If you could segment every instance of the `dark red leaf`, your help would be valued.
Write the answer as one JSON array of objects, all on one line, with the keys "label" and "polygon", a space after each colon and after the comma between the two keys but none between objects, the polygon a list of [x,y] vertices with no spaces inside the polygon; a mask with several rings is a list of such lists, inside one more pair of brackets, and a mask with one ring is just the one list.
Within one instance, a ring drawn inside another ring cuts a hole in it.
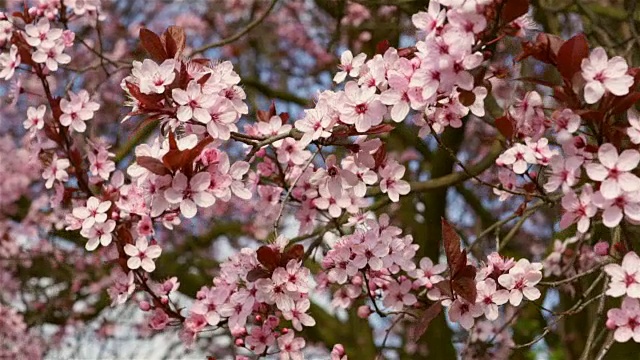
[{"label": "dark red leaf", "polygon": [[128,89],[131,96],[135,98],[140,104],[140,109],[153,110],[158,110],[163,107],[157,103],[164,98],[162,94],[145,94],[141,92],[138,86],[129,82],[126,82],[127,89]]},{"label": "dark red leaf", "polygon": [[152,157],[148,156],[140,156],[136,158],[137,164],[142,167],[157,175],[165,175],[170,174],[169,170],[165,166],[162,161]]},{"label": "dark red leaf", "polygon": [[258,110],[257,113],[257,117],[259,121],[265,122],[269,122],[271,118],[272,117],[276,115],[276,108],[275,103],[273,100],[268,110],[266,111],[262,110]]},{"label": "dark red leaf", "polygon": [[529,4],[529,0],[506,0],[502,7],[500,16],[500,20],[502,24],[507,24],[523,15],[524,15],[528,12]]},{"label": "dark red leaf", "polygon": [[414,343],[418,341],[424,334],[428,328],[431,322],[440,314],[442,310],[442,306],[440,302],[436,302],[429,306],[420,316],[415,324],[409,328],[408,335],[408,341]]},{"label": "dark red leaf", "polygon": [[168,58],[167,53],[158,35],[151,31],[145,28],[141,28],[139,33],[141,42],[142,45],[149,54],[157,61],[161,62]]},{"label": "dark red leaf", "polygon": [[545,33],[539,33],[534,42],[523,42],[522,45],[523,50],[513,61],[518,62],[531,56],[540,61],[550,64],[555,65],[557,60],[557,54],[564,41],[558,36]]},{"label": "dark red leaf", "polygon": [[376,54],[383,54],[390,48],[390,44],[389,40],[386,39],[381,41],[376,44]]},{"label": "dark red leaf", "polygon": [[498,130],[506,139],[511,140],[515,132],[515,127],[513,122],[511,118],[507,115],[500,117],[495,120],[495,125]]},{"label": "dark red leaf", "polygon": [[296,244],[292,246],[284,253],[283,260],[281,263],[281,266],[285,267],[288,262],[293,259],[297,260],[301,260],[304,254],[304,248],[301,244]]},{"label": "dark red leaf", "polygon": [[186,42],[186,38],[185,33],[183,28],[178,26],[171,26],[162,34],[161,40],[164,45],[168,58],[176,58],[180,57],[185,47]]},{"label": "dark red leaf", "polygon": [[557,68],[565,80],[571,82],[575,73],[581,70],[581,64],[583,59],[589,56],[589,48],[587,40],[584,34],[578,34],[562,44],[558,51],[557,58]]},{"label": "dark red leaf", "polygon": [[371,135],[378,134],[382,134],[391,132],[395,127],[391,124],[381,124],[372,127],[363,134],[366,134]]},{"label": "dark red leaf", "polygon": [[463,277],[451,281],[453,291],[458,295],[468,302],[472,304],[476,303],[477,292],[476,287],[476,283],[474,278],[467,277]]},{"label": "dark red leaf", "polygon": [[461,104],[467,107],[473,105],[476,99],[475,93],[471,91],[464,90],[460,90],[459,97],[458,97]]},{"label": "dark red leaf", "polygon": [[376,170],[380,168],[386,161],[386,148],[385,143],[382,143],[382,144],[376,151],[373,155],[375,162],[374,170]]},{"label": "dark red leaf", "polygon": [[279,266],[280,254],[268,246],[264,245],[257,250],[257,258],[260,263],[268,270],[272,271]]},{"label": "dark red leaf", "polygon": [[252,282],[262,278],[269,278],[271,275],[271,273],[265,269],[259,267],[253,269],[248,272],[247,277],[247,281]]},{"label": "dark red leaf", "polygon": [[[452,226],[443,218],[441,219],[442,229],[443,244],[446,256],[450,269],[454,269],[461,260],[460,259],[462,253],[460,245],[460,238]],[[465,259],[466,262],[466,256]]]},{"label": "dark red leaf", "polygon": [[616,97],[613,102],[613,106],[611,110],[612,114],[616,115],[621,114],[625,112],[639,101],[640,101],[640,92],[634,91],[622,97]]}]

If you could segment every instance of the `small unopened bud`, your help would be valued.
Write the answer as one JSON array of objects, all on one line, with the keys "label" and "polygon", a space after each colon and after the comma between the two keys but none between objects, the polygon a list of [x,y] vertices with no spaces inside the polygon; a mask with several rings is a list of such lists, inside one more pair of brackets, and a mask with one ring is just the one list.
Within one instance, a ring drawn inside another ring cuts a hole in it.
[{"label": "small unopened bud", "polygon": [[235,345],[239,347],[243,346],[244,344],[244,343],[243,339],[239,338],[235,340]]},{"label": "small unopened bud", "polygon": [[151,306],[149,302],[142,300],[144,301],[140,301],[139,306],[139,307],[142,311],[146,311],[150,310]]},{"label": "small unopened bud", "polygon": [[606,327],[610,330],[615,330],[617,327],[615,323],[612,319],[608,319],[606,322]]},{"label": "small unopened bud", "polygon": [[369,306],[365,305],[361,305],[357,310],[357,314],[360,318],[364,319],[368,318],[372,311]]},{"label": "small unopened bud", "polygon": [[602,256],[606,256],[608,255],[609,245],[608,243],[604,241],[600,241],[594,245],[594,251],[597,255]]}]

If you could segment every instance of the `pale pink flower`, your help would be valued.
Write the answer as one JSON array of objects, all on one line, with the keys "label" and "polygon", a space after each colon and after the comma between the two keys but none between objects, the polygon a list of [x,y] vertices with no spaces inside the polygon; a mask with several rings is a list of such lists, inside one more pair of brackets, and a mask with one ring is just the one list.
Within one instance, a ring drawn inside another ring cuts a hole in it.
[{"label": "pale pink flower", "polygon": [[527,170],[530,164],[537,164],[535,153],[530,147],[520,143],[516,143],[515,145],[508,149],[496,159],[496,164],[503,166],[510,166],[515,174],[524,174]]},{"label": "pale pink flower", "polygon": [[607,264],[604,268],[605,272],[611,277],[608,290],[606,292],[607,296],[618,297],[625,295],[634,298],[640,298],[640,257],[634,252],[630,250],[624,257],[621,265],[615,264]]},{"label": "pale pink flower", "polygon": [[405,307],[414,305],[417,301],[417,299],[415,295],[411,293],[412,287],[412,283],[410,279],[405,279],[400,283],[393,281],[389,283],[384,293],[383,303],[385,307],[396,311],[400,311]]},{"label": "pale pink flower", "polygon": [[632,338],[636,342],[640,342],[640,302],[637,298],[625,297],[622,302],[621,308],[614,308],[607,311],[607,327],[611,329],[615,329],[614,334],[615,341],[620,342],[626,342]]},{"label": "pale pink flower", "polygon": [[450,321],[459,323],[464,329],[468,330],[472,328],[475,322],[475,318],[480,317],[484,312],[481,306],[477,304],[471,304],[460,298],[456,298],[448,309],[448,313]]},{"label": "pale pink flower", "polygon": [[627,133],[632,143],[636,144],[640,144],[640,115],[636,109],[632,106],[627,112],[627,117],[630,125],[627,129]]},{"label": "pale pink flower", "polygon": [[287,138],[283,140],[281,145],[277,151],[277,159],[279,163],[286,164],[290,162],[296,165],[302,165],[311,157],[311,153],[307,150],[305,150],[305,146],[301,143],[292,138]]},{"label": "pale pink flower", "polygon": [[526,259],[521,259],[516,262],[515,266],[511,268],[507,274],[500,275],[498,279],[499,284],[510,291],[509,300],[513,306],[519,306],[522,301],[523,296],[531,301],[537,300],[541,296],[541,292],[534,286],[542,279],[542,274],[540,270],[542,269],[542,264],[538,263],[531,263]]},{"label": "pale pink flower", "polygon": [[9,80],[13,77],[15,70],[20,64],[21,59],[18,53],[18,49],[16,45],[11,45],[9,53],[4,53],[0,54],[0,78],[5,80]]},{"label": "pale pink flower", "polygon": [[380,124],[387,111],[386,107],[378,98],[375,87],[360,87],[356,82],[350,81],[345,86],[344,93],[340,101],[340,111],[341,115],[340,120],[346,124],[355,124],[357,132],[365,132],[373,126]]},{"label": "pale pink flower", "polygon": [[488,278],[476,284],[477,292],[477,298],[476,303],[482,307],[485,315],[488,320],[495,320],[499,317],[498,306],[506,303],[509,299],[509,291],[505,290],[497,290],[495,280]]},{"label": "pale pink flower", "polygon": [[183,173],[177,173],[173,179],[171,187],[164,191],[164,196],[169,203],[174,204],[179,204],[182,215],[186,218],[193,218],[197,212],[197,206],[204,207],[209,207],[215,203],[215,197],[208,191],[211,181],[211,175],[207,172],[201,172],[194,175],[190,180]]},{"label": "pale pink flower", "polygon": [[83,228],[80,233],[84,237],[88,239],[88,241],[85,246],[86,250],[91,251],[95,250],[98,246],[100,244],[104,246],[108,246],[112,240],[112,233],[116,226],[115,220],[107,220],[106,222],[100,223],[96,223],[92,226],[87,228]]},{"label": "pale pink flower", "polygon": [[58,43],[51,48],[45,49],[39,48],[32,56],[32,60],[36,63],[40,63],[45,64],[48,69],[53,72],[58,70],[59,64],[67,64],[71,61],[71,57],[67,54],[64,54],[65,46],[63,43]]},{"label": "pale pink flower", "polygon": [[131,71],[133,76],[138,79],[140,91],[145,94],[160,94],[164,93],[165,87],[171,84],[175,78],[175,59],[168,59],[159,65],[151,59],[144,59],[143,62],[135,61],[133,63],[133,67]]},{"label": "pale pink flower", "polygon": [[606,199],[602,194],[600,190],[593,195],[593,203],[600,208],[603,209],[602,219],[605,226],[611,228],[616,227],[622,220],[624,216],[636,222],[640,221],[640,191],[630,192],[626,192],[613,199]]},{"label": "pale pink flower", "polygon": [[343,82],[347,76],[356,77],[360,74],[360,70],[366,59],[366,54],[361,53],[354,57],[351,51],[347,50],[341,54],[341,63],[337,66],[341,71],[336,74],[333,79],[334,82],[339,83]]},{"label": "pale pink flower", "polygon": [[69,178],[68,174],[65,170],[71,165],[68,159],[59,159],[55,153],[52,159],[50,165],[44,169],[42,176],[44,180],[46,180],[45,186],[48,190],[53,186],[53,182],[57,180],[61,182],[66,182]]},{"label": "pale pink flower", "polygon": [[30,46],[42,49],[49,49],[54,47],[57,40],[61,38],[63,32],[62,29],[55,28],[51,28],[48,19],[43,17],[39,20],[37,24],[27,24],[25,27],[26,38],[25,39]]},{"label": "pale pink flower", "polygon": [[302,331],[303,326],[310,327],[315,326],[316,322],[307,312],[310,307],[310,299],[303,299],[298,301],[292,309],[288,311],[283,311],[283,317],[287,320],[292,321],[292,327],[298,331]]},{"label": "pale pink flower", "polygon": [[93,196],[88,199],[85,207],[78,207],[74,208],[72,212],[73,216],[82,221],[82,228],[91,228],[96,223],[104,223],[107,219],[107,212],[111,206],[112,202],[110,201],[102,201],[101,200]]},{"label": "pale pink flower", "polygon": [[592,51],[589,57],[582,60],[581,66],[582,70],[582,76],[586,82],[584,92],[585,101],[589,104],[593,104],[600,100],[607,90],[617,96],[622,96],[628,94],[630,88],[633,83],[633,77],[627,74],[628,66],[623,57],[616,56],[609,60],[605,50],[601,46]]},{"label": "pale pink flower", "polygon": [[295,335],[294,331],[290,331],[285,334],[281,336],[277,339],[278,346],[280,350],[280,354],[279,356],[280,360],[303,360],[304,358],[302,350],[305,346],[305,340],[300,337],[294,337]]},{"label": "pale pink flower", "polygon": [[445,279],[440,274],[444,272],[447,268],[447,264],[438,264],[434,265],[431,259],[427,257],[423,257],[419,263],[419,267],[411,272],[410,273],[411,276],[416,279],[413,284],[416,286],[425,286],[428,290],[432,288],[434,284],[439,283]]},{"label": "pale pink flower", "polygon": [[142,236],[136,240],[135,246],[131,244],[126,244],[124,247],[124,252],[130,256],[127,262],[127,266],[132,270],[138,269],[140,267],[147,272],[153,272],[156,268],[154,260],[159,257],[162,251],[161,247],[155,244],[150,246],[146,237]]},{"label": "pale pink flower", "polygon": [[564,210],[565,211],[560,220],[560,227],[564,229],[577,221],[577,230],[581,233],[586,233],[590,225],[590,218],[594,217],[597,212],[597,208],[592,199],[593,197],[593,191],[590,185],[586,184],[583,188],[579,197],[572,191],[570,191],[563,196],[561,203]]},{"label": "pale pink flower", "polygon": [[560,155],[556,155],[551,158],[550,162],[551,172],[546,184],[544,186],[545,191],[552,192],[562,186],[562,190],[566,192],[573,186],[576,185],[580,177],[580,169],[583,163],[583,159],[580,157],[574,156],[566,158]]},{"label": "pale pink flower", "polygon": [[107,151],[100,151],[97,153],[91,152],[87,155],[90,165],[90,169],[91,175],[100,177],[104,180],[108,180],[111,173],[116,170],[115,162],[110,159],[110,153]]},{"label": "pale pink flower", "polygon": [[69,100],[63,98],[60,102],[60,107],[63,113],[60,117],[60,123],[64,126],[69,126],[76,131],[81,133],[86,130],[86,125],[85,121],[89,120],[93,118],[94,112],[98,110],[100,106],[98,103],[90,101],[89,93],[85,90],[82,90],[77,93],[69,92]]},{"label": "pale pink flower", "polygon": [[405,172],[405,167],[393,160],[389,160],[383,168],[379,170],[380,178],[380,188],[382,192],[387,194],[392,202],[399,202],[399,196],[408,194],[410,190],[410,185],[407,181],[401,180]]},{"label": "pale pink flower", "polygon": [[186,91],[182,89],[172,89],[172,98],[179,106],[177,110],[176,116],[179,121],[184,122],[194,119],[206,125],[212,119],[207,109],[214,103],[215,99],[214,95],[209,95],[203,94],[201,85],[194,80],[191,80],[188,85]]},{"label": "pale pink flower", "polygon": [[606,199],[613,199],[617,197],[623,192],[631,192],[640,190],[640,178],[630,172],[640,164],[640,153],[636,150],[632,149],[624,150],[619,156],[616,147],[609,143],[602,144],[598,151],[598,159],[600,163],[590,163],[585,166],[588,176],[593,180],[602,182],[599,190]]},{"label": "pale pink flower", "polygon": [[34,131],[43,129],[44,125],[44,117],[46,110],[46,105],[41,105],[37,108],[33,107],[29,107],[27,110],[27,118],[23,124],[26,130]]}]

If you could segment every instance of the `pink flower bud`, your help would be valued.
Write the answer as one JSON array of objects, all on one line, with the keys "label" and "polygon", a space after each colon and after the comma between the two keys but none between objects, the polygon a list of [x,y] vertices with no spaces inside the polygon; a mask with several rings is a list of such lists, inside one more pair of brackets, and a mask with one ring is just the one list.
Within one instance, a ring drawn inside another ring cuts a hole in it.
[{"label": "pink flower bud", "polygon": [[365,305],[361,305],[357,310],[357,314],[359,318],[365,319],[369,317],[369,316],[372,312],[369,306]]},{"label": "pink flower bud", "polygon": [[149,302],[142,300],[144,301],[140,301],[139,306],[139,307],[142,311],[146,311],[150,310],[151,306]]},{"label": "pink flower bud", "polygon": [[244,343],[243,339],[239,338],[235,340],[235,345],[239,347],[244,345]]},{"label": "pink flower bud", "polygon": [[606,327],[611,330],[615,330],[617,327],[612,319],[608,319],[606,322]]},{"label": "pink flower bud", "polygon": [[594,245],[594,251],[597,255],[602,256],[606,256],[608,255],[609,245],[607,242],[601,241]]}]

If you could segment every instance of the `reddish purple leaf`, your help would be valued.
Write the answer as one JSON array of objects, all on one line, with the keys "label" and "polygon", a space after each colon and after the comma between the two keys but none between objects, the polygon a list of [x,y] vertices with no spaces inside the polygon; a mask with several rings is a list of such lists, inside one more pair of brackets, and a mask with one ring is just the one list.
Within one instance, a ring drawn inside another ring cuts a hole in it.
[{"label": "reddish purple leaf", "polygon": [[575,73],[581,70],[581,64],[583,59],[589,56],[589,48],[586,37],[582,34],[579,34],[564,42],[558,51],[557,58],[557,68],[565,80],[571,82]]}]

